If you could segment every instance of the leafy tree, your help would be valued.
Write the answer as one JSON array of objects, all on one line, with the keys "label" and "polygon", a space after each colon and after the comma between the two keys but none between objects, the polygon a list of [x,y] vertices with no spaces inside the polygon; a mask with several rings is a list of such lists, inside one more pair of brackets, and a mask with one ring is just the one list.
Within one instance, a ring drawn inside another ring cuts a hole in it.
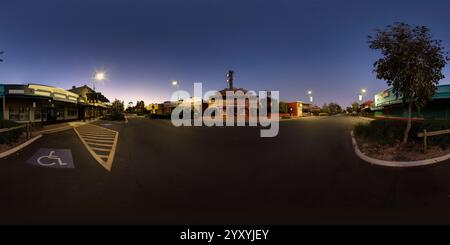
[{"label": "leafy tree", "polygon": [[323,113],[330,113],[329,107],[326,103],[322,106],[321,111]]},{"label": "leafy tree", "polygon": [[288,104],[286,102],[280,101],[279,106],[279,113],[288,113]]},{"label": "leafy tree", "polygon": [[346,112],[348,113],[352,113],[353,112],[353,108],[351,107],[346,107]]},{"label": "leafy tree", "polygon": [[124,109],[124,102],[117,99],[115,99],[112,103],[111,110],[115,113],[123,113]]},{"label": "leafy tree", "polygon": [[352,108],[352,112],[357,112],[358,114],[360,110],[360,106],[358,102],[353,102],[351,106]]},{"label": "leafy tree", "polygon": [[136,105],[134,109],[135,112],[139,115],[140,115],[144,114],[146,110],[144,101],[140,100],[142,101],[137,101]]},{"label": "leafy tree", "polygon": [[336,103],[329,103],[328,106],[330,114],[334,115],[337,114],[341,113],[342,111],[342,110],[341,106]]},{"label": "leafy tree", "polygon": [[369,47],[374,50],[380,50],[383,56],[374,63],[374,72],[376,72],[378,79],[382,79],[386,81],[388,86],[393,86],[393,93],[397,96],[402,96],[403,102],[408,105],[408,118],[406,127],[404,131],[403,143],[407,143],[408,139],[408,135],[411,128],[411,120],[413,103],[419,109],[424,106],[430,101],[436,90],[436,86],[440,80],[444,78],[442,71],[449,59],[446,54],[440,40],[434,40],[431,35],[429,28],[422,26],[413,26],[403,23],[396,23],[387,27],[383,30],[377,30],[376,36],[369,36]]}]

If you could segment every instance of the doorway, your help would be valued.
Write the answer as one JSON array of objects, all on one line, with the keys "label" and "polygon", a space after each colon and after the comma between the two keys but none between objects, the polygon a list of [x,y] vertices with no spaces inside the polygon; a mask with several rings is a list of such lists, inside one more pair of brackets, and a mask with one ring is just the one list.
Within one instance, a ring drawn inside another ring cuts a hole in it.
[{"label": "doorway", "polygon": [[57,117],[56,119],[56,113],[55,108],[48,108],[47,115],[47,120],[48,122],[52,122],[56,121]]}]

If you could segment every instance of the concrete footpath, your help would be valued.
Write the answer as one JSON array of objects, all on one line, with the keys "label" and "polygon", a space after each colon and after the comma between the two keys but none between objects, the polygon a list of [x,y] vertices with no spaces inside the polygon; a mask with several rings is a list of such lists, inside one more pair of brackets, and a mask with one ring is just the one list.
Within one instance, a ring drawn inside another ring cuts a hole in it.
[{"label": "concrete footpath", "polygon": [[38,135],[39,134],[48,134],[55,133],[67,130],[74,128],[90,123],[100,120],[98,119],[92,119],[94,120],[79,121],[65,122],[56,124],[46,125],[42,127],[44,128],[37,130]]}]

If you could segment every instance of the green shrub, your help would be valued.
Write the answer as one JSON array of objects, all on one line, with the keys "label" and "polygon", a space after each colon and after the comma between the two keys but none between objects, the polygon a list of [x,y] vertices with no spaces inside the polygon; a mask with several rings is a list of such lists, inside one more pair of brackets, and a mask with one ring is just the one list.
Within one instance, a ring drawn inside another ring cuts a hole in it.
[{"label": "green shrub", "polygon": [[[403,139],[403,135],[407,122],[404,120],[394,120],[382,119],[372,121],[368,124],[357,124],[354,129],[355,136],[369,138],[375,140],[381,144],[392,144]],[[409,133],[409,140],[414,142],[421,143],[424,139],[417,137],[417,133],[422,133],[425,128],[428,132],[449,129],[450,129],[450,121],[444,120],[417,120],[412,122],[411,129]],[[450,134],[428,137],[428,143],[431,145],[438,145],[444,148],[450,143]]]},{"label": "green shrub", "polygon": [[371,137],[372,130],[369,124],[359,123],[354,128],[354,134],[359,137],[367,138]]},{"label": "green shrub", "polygon": [[[0,144],[7,144],[9,145],[13,143],[18,141],[19,137],[24,133],[25,129],[23,128],[19,129],[18,129],[2,133],[0,133]],[[20,124],[16,122],[7,120],[0,120],[0,128],[4,129],[5,128],[10,128],[18,126],[20,126]]]},{"label": "green shrub", "polygon": [[289,109],[288,108],[288,104],[285,102],[280,101],[279,106],[279,113],[288,113]]}]

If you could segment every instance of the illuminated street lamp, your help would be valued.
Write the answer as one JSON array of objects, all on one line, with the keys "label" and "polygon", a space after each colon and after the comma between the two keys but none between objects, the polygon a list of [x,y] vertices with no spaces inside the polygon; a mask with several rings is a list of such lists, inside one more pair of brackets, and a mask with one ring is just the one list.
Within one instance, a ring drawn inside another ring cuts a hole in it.
[{"label": "illuminated street lamp", "polygon": [[177,89],[177,93],[178,101],[177,101],[178,103],[180,99],[179,96],[179,91],[178,91],[180,88],[180,82],[176,80],[173,80],[172,82],[172,86],[173,86]]},{"label": "illuminated street lamp", "polygon": [[94,92],[96,90],[95,86],[95,82],[97,81],[100,82],[105,80],[106,78],[106,73],[102,71],[97,71],[94,73],[93,80],[93,88]]},{"label": "illuminated street lamp", "polygon": [[311,110],[312,105],[313,101],[312,91],[310,90],[307,92],[309,96],[309,98],[311,105],[309,105],[309,115],[311,116],[312,115]]},{"label": "illuminated street lamp", "polygon": [[367,90],[365,89],[361,89],[361,94],[359,96],[359,101],[362,101],[363,100],[363,96],[367,93]]},{"label": "illuminated street lamp", "polygon": [[172,80],[172,85],[177,88],[178,91],[179,89],[179,82],[175,80],[173,82]]},{"label": "illuminated street lamp", "polygon": [[[106,73],[103,71],[96,71],[93,75],[93,88],[95,99],[94,103],[98,103],[99,99],[99,95],[96,91],[95,83],[98,82],[104,81],[106,78]],[[94,106],[92,113],[93,113],[93,117],[97,117],[98,113],[98,109],[97,106]]]},{"label": "illuminated street lamp", "polygon": [[311,104],[313,101],[312,91],[310,90],[309,89],[308,93]]}]

